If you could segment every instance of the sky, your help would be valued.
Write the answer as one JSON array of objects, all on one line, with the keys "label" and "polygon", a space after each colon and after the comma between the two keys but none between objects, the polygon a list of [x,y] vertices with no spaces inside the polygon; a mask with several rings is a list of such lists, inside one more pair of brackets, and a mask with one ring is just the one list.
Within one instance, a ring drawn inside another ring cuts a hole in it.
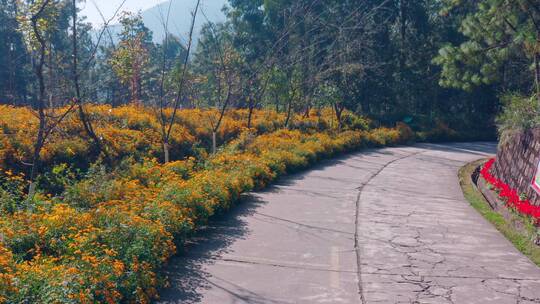
[{"label": "sky", "polygon": [[[94,27],[98,27],[103,24],[103,20],[100,15],[96,6],[97,5],[103,14],[106,19],[108,19],[112,17],[117,9],[124,0],[88,0],[79,5],[82,10],[81,15],[87,16],[87,21],[92,23]],[[164,2],[164,0],[126,0],[125,4],[122,7],[121,11],[127,11],[136,12],[140,10],[144,10],[153,7],[160,3]]]}]

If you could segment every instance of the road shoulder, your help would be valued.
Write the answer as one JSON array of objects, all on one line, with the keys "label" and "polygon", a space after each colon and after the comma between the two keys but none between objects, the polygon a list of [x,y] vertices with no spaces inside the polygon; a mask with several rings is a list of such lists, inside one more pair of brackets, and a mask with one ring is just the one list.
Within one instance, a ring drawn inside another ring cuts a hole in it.
[{"label": "road shoulder", "polygon": [[531,223],[523,217],[508,210],[502,210],[498,212],[493,209],[488,201],[474,183],[472,177],[475,170],[485,162],[485,158],[468,164],[462,167],[459,172],[459,178],[463,193],[465,197],[470,204],[475,209],[512,243],[515,247],[526,256],[534,263],[540,267],[540,247],[534,243],[537,234],[536,228],[531,226]]}]

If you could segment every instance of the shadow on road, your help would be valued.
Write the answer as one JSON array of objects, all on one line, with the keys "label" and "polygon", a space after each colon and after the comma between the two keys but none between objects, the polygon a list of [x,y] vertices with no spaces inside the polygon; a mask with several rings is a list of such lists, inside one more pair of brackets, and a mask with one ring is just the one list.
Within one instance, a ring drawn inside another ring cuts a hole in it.
[{"label": "shadow on road", "polygon": [[[157,303],[197,303],[201,301],[204,290],[217,287],[229,293],[234,297],[249,303],[268,303],[268,298],[261,302],[260,296],[244,289],[243,295],[238,295],[222,287],[233,283],[225,282],[223,286],[216,285],[221,279],[211,275],[205,271],[205,266],[214,264],[224,254],[228,253],[230,247],[234,242],[247,238],[250,232],[247,226],[247,218],[256,214],[258,209],[267,202],[252,194],[245,194],[240,201],[228,213],[213,218],[208,225],[199,231],[189,241],[182,252],[171,260],[166,267],[165,274],[169,277],[170,287],[160,291],[161,300]],[[358,153],[346,154],[335,158],[322,161],[306,170],[280,178],[263,192],[277,192],[282,191],[282,187],[294,186],[297,182],[303,180],[308,173],[316,175],[316,171],[335,165],[345,164],[344,160],[353,157],[361,157],[370,156],[370,161],[365,161],[366,165],[379,166],[384,164],[376,162],[376,158],[400,153],[396,151],[373,149],[368,149]],[[481,155],[496,153],[496,143],[469,143],[463,144],[457,143],[455,144],[418,144],[411,147],[435,151],[448,151]],[[332,194],[314,190],[311,194],[315,196],[330,196]],[[244,299],[245,295],[249,295],[249,299]],[[304,195],[309,190],[303,189]],[[209,281],[211,276],[214,282]]]},{"label": "shadow on road", "polygon": [[216,217],[205,227],[196,233],[185,246],[184,251],[172,259],[167,266],[165,273],[168,276],[171,287],[164,289],[160,292],[161,300],[157,303],[197,303],[201,298],[200,290],[208,289],[212,284],[208,279],[210,275],[204,271],[204,265],[213,264],[222,254],[227,253],[229,246],[235,241],[246,238],[249,233],[246,225],[245,218],[254,214],[260,205],[266,203],[253,196],[246,193],[242,198],[227,214]]},{"label": "shadow on road", "polygon": [[[251,303],[262,303],[259,295],[253,294],[247,299],[242,299],[244,297],[227,290],[222,286],[216,286],[215,280],[219,283],[220,279],[205,272],[205,266],[214,264],[223,255],[229,252],[229,248],[234,242],[247,238],[250,232],[247,226],[246,218],[255,215],[260,206],[267,204],[254,194],[244,194],[241,200],[224,215],[214,217],[207,226],[197,232],[195,236],[190,238],[183,251],[169,261],[165,269],[165,275],[169,278],[170,286],[160,291],[160,300],[156,303],[197,303],[201,301],[204,290],[214,287],[220,288],[235,297]],[[328,167],[343,164],[345,159],[349,158],[355,154],[346,154],[341,156],[321,161],[308,169],[282,177],[275,182],[262,192],[277,192],[282,191],[281,187],[293,186],[299,181],[305,179],[307,173],[322,170]],[[373,157],[383,157],[394,153],[384,150],[371,149],[363,150],[361,155]],[[332,196],[321,192],[315,191],[312,196]],[[249,291],[244,290],[243,294],[251,295]],[[264,299],[263,303],[270,303],[268,299]],[[230,281],[223,285],[231,285]],[[213,282],[209,281],[211,276]],[[308,190],[304,189],[304,194]]]},{"label": "shadow on road", "polygon": [[428,150],[446,152],[454,152],[472,154],[478,155],[491,154],[495,154],[497,150],[497,143],[493,142],[478,142],[474,143],[464,143],[436,144],[430,143],[418,144],[414,146]]}]

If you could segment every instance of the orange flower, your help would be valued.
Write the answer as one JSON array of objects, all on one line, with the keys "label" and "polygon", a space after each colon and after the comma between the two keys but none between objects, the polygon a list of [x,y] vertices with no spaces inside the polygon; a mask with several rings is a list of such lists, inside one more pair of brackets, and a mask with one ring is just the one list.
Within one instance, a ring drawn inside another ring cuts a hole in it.
[{"label": "orange flower", "polygon": [[119,276],[124,272],[125,268],[125,267],[124,263],[118,260],[116,260],[113,262],[113,266],[114,272],[117,276]]}]

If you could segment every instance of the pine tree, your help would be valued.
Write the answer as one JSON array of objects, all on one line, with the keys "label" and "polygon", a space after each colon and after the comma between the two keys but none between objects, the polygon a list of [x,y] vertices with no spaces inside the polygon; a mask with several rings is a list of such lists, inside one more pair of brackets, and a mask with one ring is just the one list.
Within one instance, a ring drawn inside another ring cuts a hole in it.
[{"label": "pine tree", "polygon": [[[461,88],[469,91],[475,86],[497,82],[505,82],[504,73],[509,67],[518,65],[525,60],[525,70],[530,69],[529,79],[534,80],[536,88],[536,94],[540,103],[540,2],[533,0],[483,0],[477,2],[475,9],[466,16],[461,24],[460,31],[467,40],[459,45],[447,45],[440,49],[439,55],[433,61],[442,67],[442,72],[440,82],[442,86]],[[461,1],[453,0],[448,2],[443,14],[448,14],[464,5]]]}]

